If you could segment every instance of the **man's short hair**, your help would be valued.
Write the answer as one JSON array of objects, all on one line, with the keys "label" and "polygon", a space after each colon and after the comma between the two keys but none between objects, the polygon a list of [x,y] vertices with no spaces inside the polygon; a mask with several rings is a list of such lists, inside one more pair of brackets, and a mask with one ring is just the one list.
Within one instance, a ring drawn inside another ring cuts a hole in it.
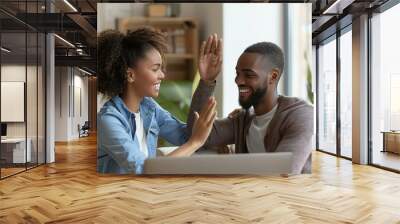
[{"label": "man's short hair", "polygon": [[271,67],[271,69],[273,68],[277,68],[280,70],[280,74],[284,73],[283,72],[284,66],[284,56],[283,52],[281,48],[275,44],[270,42],[261,42],[254,44],[246,48],[244,52],[247,53],[257,53],[267,58],[270,63]]}]

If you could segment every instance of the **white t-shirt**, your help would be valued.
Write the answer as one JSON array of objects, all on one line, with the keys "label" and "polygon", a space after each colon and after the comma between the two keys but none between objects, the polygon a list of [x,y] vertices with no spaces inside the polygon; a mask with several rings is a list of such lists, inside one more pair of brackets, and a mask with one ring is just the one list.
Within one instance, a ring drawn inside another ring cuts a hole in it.
[{"label": "white t-shirt", "polygon": [[246,137],[246,142],[249,153],[265,153],[264,139],[265,137],[268,126],[274,115],[277,109],[278,105],[276,105],[272,110],[265,114],[259,116],[255,116],[255,117],[252,121],[250,126],[249,131]]},{"label": "white t-shirt", "polygon": [[148,156],[148,149],[147,145],[146,136],[144,129],[143,122],[140,115],[140,112],[136,113],[133,114],[135,114],[136,130],[135,134],[138,140],[140,149],[142,151],[146,159]]}]

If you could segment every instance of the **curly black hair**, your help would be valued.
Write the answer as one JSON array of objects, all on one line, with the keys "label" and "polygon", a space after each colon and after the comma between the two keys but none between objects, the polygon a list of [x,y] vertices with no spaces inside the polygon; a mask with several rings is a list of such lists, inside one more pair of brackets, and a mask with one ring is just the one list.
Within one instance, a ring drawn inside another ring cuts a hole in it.
[{"label": "curly black hair", "polygon": [[145,57],[147,52],[152,49],[156,49],[161,55],[163,59],[167,49],[167,45],[166,36],[162,33],[150,27],[142,27],[126,34],[126,35],[116,30],[107,30],[100,33],[98,37],[97,53],[98,63],[98,91],[107,96],[112,97],[123,93],[126,82],[126,75],[128,67],[134,68],[138,60]]}]

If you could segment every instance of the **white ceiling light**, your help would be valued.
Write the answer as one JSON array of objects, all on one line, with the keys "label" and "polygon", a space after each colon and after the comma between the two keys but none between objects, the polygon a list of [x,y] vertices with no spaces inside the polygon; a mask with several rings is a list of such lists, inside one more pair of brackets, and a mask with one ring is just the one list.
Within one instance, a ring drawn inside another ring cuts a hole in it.
[{"label": "white ceiling light", "polygon": [[10,53],[12,51],[6,48],[2,47],[1,46],[1,51],[3,51],[7,53]]},{"label": "white ceiling light", "polygon": [[90,76],[93,75],[87,71],[82,69],[78,67],[78,71],[79,70],[84,73]]},{"label": "white ceiling light", "polygon": [[78,12],[78,10],[69,2],[67,1],[69,0],[63,0],[65,4],[67,4],[74,12]]},{"label": "white ceiling light", "polygon": [[354,0],[337,0],[327,8],[322,14],[342,14],[344,9],[354,2]]},{"label": "white ceiling light", "polygon": [[324,11],[322,14],[327,14],[332,12],[332,10],[336,9],[337,6],[340,1],[341,0],[337,0],[332,4],[325,10]]},{"label": "white ceiling light", "polygon": [[62,41],[66,44],[73,48],[75,48],[75,45],[74,45],[65,39],[60,36],[56,34],[53,35],[58,38],[58,39]]}]

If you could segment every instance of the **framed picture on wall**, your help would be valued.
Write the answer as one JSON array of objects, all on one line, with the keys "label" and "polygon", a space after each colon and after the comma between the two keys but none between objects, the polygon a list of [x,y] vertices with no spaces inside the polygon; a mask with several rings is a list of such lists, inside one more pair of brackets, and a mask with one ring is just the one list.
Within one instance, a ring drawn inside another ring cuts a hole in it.
[{"label": "framed picture on wall", "polygon": [[24,122],[24,115],[25,89],[25,82],[21,82],[17,81],[13,82],[2,81],[1,84],[1,122]]}]

